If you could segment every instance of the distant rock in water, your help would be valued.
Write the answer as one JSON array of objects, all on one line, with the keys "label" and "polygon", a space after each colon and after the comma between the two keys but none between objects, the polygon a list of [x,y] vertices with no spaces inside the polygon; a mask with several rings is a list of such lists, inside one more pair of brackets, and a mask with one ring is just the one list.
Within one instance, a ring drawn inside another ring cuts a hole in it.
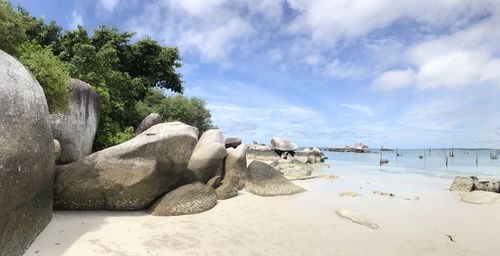
[{"label": "distant rock in water", "polygon": [[50,221],[52,217],[53,203],[54,158],[54,144],[47,103],[42,87],[26,68],[13,57],[0,50],[0,255],[22,255],[29,246]]},{"label": "distant rock in water", "polygon": [[77,79],[70,79],[70,97],[69,109],[63,113],[55,113],[50,115],[54,138],[58,140],[61,146],[61,153],[57,164],[68,164],[84,157],[92,153],[92,148],[100,117],[100,102],[99,97],[90,85]]},{"label": "distant rock in water", "polygon": [[166,194],[151,207],[148,211],[151,215],[160,216],[171,216],[193,214],[204,212],[214,207],[217,203],[216,193],[212,187],[199,183],[195,183],[182,186]]},{"label": "distant rock in water", "polygon": [[251,162],[247,169],[246,182],[245,189],[250,192],[257,195],[262,196],[270,196],[289,195],[298,193],[306,191],[304,189],[294,184],[286,178],[278,171],[269,165],[259,161],[255,161]]},{"label": "distant rock in water", "polygon": [[161,116],[157,113],[150,113],[149,115],[144,118],[138,126],[135,131],[135,134],[136,136],[140,134],[151,127],[162,122]]},{"label": "distant rock in water", "polygon": [[178,122],[157,124],[136,137],[124,143],[102,150],[70,164],[58,167],[58,173],[55,182],[55,209],[136,210],[145,209],[164,194],[182,185],[191,183],[197,180],[196,175],[187,169],[189,159],[196,145],[199,131],[194,127]]}]

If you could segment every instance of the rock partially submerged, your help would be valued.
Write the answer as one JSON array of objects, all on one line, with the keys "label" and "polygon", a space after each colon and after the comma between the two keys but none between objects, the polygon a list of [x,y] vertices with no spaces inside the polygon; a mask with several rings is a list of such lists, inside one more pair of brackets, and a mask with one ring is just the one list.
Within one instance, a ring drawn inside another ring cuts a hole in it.
[{"label": "rock partially submerged", "polygon": [[63,113],[56,113],[50,115],[54,138],[58,140],[61,146],[61,153],[57,164],[68,164],[84,157],[92,153],[93,144],[100,118],[100,100],[98,95],[89,84],[77,79],[70,79],[70,88],[71,94],[70,98],[69,109]]},{"label": "rock partially submerged", "polygon": [[124,143],[105,149],[65,166],[58,166],[58,173],[55,183],[55,209],[96,209],[119,210],[139,210],[147,208],[154,201],[167,192],[182,185],[191,183],[197,180],[196,175],[187,169],[187,165],[197,141],[198,129],[179,122],[157,124],[138,136]]},{"label": "rock partially submerged", "polygon": [[356,213],[346,209],[339,209],[341,210],[336,210],[335,213],[340,217],[351,221],[358,224],[363,225],[367,227],[375,230],[379,229],[379,225],[377,224],[366,216],[362,214]]},{"label": "rock partially submerged", "polygon": [[0,255],[22,255],[38,234],[42,231],[52,218],[54,166],[54,144],[47,103],[42,87],[26,68],[13,57],[0,50]]},{"label": "rock partially submerged", "polygon": [[500,203],[500,194],[496,193],[489,192],[483,191],[473,191],[471,192],[460,192],[459,195],[461,199],[459,199],[463,202],[474,204],[495,204]]},{"label": "rock partially submerged", "polygon": [[193,214],[204,212],[214,207],[217,203],[216,193],[212,187],[199,183],[195,183],[182,186],[166,194],[151,207],[148,211],[149,214],[157,216],[171,216]]},{"label": "rock partially submerged", "polygon": [[150,113],[149,115],[144,118],[138,126],[135,131],[135,136],[136,136],[153,126],[162,122],[161,116],[157,113]]},{"label": "rock partially submerged", "polygon": [[323,162],[325,161],[325,157],[323,153],[319,148],[313,147],[315,148],[307,148],[301,151],[297,152],[295,156],[300,160],[305,163],[318,163]]},{"label": "rock partially submerged", "polygon": [[304,189],[294,184],[283,176],[281,173],[269,165],[259,161],[253,161],[248,167],[247,172],[245,189],[250,192],[257,195],[264,196],[270,196],[289,195],[299,193],[305,191]]}]

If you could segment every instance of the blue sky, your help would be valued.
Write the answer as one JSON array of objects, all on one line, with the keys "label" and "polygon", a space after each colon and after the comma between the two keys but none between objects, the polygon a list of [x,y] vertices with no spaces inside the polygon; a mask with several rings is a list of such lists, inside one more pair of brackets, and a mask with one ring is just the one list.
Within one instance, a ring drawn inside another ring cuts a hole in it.
[{"label": "blue sky", "polygon": [[149,35],[163,44],[180,47],[184,66],[180,71],[185,82],[185,95],[205,98],[212,113],[214,122],[229,136],[240,136],[248,143],[254,140],[267,144],[273,136],[289,138],[302,146],[334,146],[351,145],[360,140],[372,147],[386,146],[404,148],[441,147],[500,147],[500,15],[500,1],[436,0],[237,0],[113,0],[35,1],[18,1],[35,16],[44,16],[49,20],[55,20],[67,30],[81,24],[90,30],[101,24],[117,25],[120,29],[137,32],[136,39]]}]

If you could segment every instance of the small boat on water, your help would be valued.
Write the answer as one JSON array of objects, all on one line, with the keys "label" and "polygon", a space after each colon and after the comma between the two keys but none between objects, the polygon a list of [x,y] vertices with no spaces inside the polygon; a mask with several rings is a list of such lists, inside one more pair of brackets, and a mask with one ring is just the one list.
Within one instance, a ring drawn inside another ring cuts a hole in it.
[{"label": "small boat on water", "polygon": [[386,158],[382,158],[381,160],[380,158],[380,165],[384,164],[388,164],[389,162],[390,161]]},{"label": "small boat on water", "polygon": [[500,151],[497,150],[495,153],[490,153],[490,159],[498,159],[498,158],[500,155]]},{"label": "small boat on water", "polygon": [[420,154],[418,158],[420,159],[423,159],[423,156],[421,155]]}]

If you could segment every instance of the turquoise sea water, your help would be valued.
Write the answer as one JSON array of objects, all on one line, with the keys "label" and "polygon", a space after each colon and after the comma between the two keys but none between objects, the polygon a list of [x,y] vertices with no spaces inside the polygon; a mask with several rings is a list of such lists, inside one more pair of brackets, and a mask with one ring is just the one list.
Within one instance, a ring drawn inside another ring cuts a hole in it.
[{"label": "turquoise sea water", "polygon": [[[489,155],[494,150],[454,150],[454,157],[448,157],[448,165],[446,167],[445,151],[434,149],[430,152],[428,150],[397,150],[402,156],[396,157],[396,151],[386,151],[382,152],[384,158],[388,159],[390,163],[380,166],[379,162],[380,156],[380,152],[374,153],[353,153],[333,152],[323,151],[328,158],[325,163],[331,164],[330,168],[324,169],[324,171],[339,174],[353,173],[364,174],[374,174],[380,172],[400,174],[417,174],[448,179],[452,179],[459,175],[469,175],[478,176],[484,178],[500,178],[500,159],[490,159]],[[476,152],[478,161],[476,166]],[[420,154],[424,159],[419,159]],[[449,154],[448,149],[446,153]]]}]

